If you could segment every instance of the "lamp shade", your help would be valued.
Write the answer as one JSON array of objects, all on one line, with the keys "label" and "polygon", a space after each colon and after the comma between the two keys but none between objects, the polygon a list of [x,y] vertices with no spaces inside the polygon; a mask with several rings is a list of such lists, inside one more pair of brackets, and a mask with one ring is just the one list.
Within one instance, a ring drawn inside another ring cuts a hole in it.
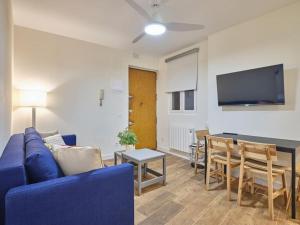
[{"label": "lamp shade", "polygon": [[47,94],[45,91],[33,90],[19,90],[19,106],[26,107],[44,107],[46,106],[47,98]]}]

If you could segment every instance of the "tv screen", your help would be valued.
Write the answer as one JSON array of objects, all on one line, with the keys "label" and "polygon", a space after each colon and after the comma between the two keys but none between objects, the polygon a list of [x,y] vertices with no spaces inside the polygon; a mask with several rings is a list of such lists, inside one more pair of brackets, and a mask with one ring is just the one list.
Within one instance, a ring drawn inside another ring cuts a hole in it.
[{"label": "tv screen", "polygon": [[285,104],[284,87],[284,75],[283,64],[254,69],[243,71],[220,75],[217,75],[217,81],[218,103],[219,106],[230,105],[245,105],[268,104]]}]

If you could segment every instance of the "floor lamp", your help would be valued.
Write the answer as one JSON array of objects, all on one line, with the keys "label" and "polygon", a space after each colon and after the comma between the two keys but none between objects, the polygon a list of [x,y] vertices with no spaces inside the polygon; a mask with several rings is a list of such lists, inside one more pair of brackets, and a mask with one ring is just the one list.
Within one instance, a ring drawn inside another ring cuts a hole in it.
[{"label": "floor lamp", "polygon": [[19,105],[22,107],[31,107],[32,109],[32,127],[36,128],[36,108],[39,107],[46,107],[46,104],[47,94],[45,91],[33,90],[20,90],[19,93]]}]

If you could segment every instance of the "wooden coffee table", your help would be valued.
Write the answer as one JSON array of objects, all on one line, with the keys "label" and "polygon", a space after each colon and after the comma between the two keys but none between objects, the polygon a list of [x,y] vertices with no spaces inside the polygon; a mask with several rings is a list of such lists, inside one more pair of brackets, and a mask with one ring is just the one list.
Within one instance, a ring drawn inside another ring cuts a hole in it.
[{"label": "wooden coffee table", "polygon": [[[148,149],[142,149],[138,150],[131,150],[122,152],[122,162],[127,162],[129,161],[137,164],[138,169],[137,172],[137,180],[135,180],[135,184],[137,185],[138,193],[136,194],[140,195],[142,191],[142,188],[152,185],[156,183],[162,183],[164,186],[166,183],[166,157],[165,153]],[[162,160],[162,174],[152,169],[148,168],[148,163],[157,160]],[[148,172],[149,173],[155,176],[154,178],[148,180],[142,181],[142,172],[145,176]]]}]

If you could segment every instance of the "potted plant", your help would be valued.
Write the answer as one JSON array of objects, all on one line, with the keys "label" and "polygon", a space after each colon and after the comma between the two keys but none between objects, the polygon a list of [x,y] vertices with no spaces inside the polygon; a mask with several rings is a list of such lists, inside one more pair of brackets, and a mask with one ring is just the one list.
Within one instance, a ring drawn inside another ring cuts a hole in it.
[{"label": "potted plant", "polygon": [[127,128],[123,131],[119,132],[117,137],[119,138],[119,144],[124,147],[124,150],[133,150],[135,149],[135,145],[137,142],[137,137],[135,133]]}]

